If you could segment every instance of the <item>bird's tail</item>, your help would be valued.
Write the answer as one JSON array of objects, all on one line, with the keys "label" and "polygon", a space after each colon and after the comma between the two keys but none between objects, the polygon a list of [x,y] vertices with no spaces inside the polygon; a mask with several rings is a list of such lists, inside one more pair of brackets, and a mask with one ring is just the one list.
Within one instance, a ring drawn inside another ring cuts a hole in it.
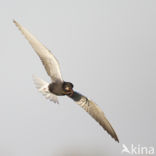
[{"label": "bird's tail", "polygon": [[41,92],[45,97],[51,101],[53,101],[55,103],[59,103],[56,95],[51,93],[49,90],[49,86],[48,88],[49,85],[50,84],[45,81],[34,75],[33,76],[33,80],[35,85],[39,92]]}]

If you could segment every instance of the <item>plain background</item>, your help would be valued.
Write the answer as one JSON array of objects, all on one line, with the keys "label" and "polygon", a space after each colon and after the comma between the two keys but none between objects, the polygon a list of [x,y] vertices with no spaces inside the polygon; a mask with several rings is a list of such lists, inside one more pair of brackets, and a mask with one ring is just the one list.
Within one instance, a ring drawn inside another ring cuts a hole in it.
[{"label": "plain background", "polygon": [[[101,156],[121,156],[122,143],[129,147],[133,144],[147,147],[156,145],[156,138],[155,134],[156,130],[156,60],[156,1],[152,0],[79,0],[76,1],[72,0],[61,1],[57,0],[28,0],[24,1],[16,0],[12,1],[7,0],[1,1],[0,10],[0,17],[1,21],[0,30],[0,77],[1,83],[0,88],[1,92],[0,105],[0,155],[3,156]],[[114,128],[119,137],[120,143],[116,143],[94,120],[71,100],[66,97],[59,97],[59,105],[53,103],[45,99],[36,89],[32,81],[32,73],[50,82],[50,80],[39,59],[29,44],[11,21],[15,18],[19,23],[25,27],[50,49],[59,60],[63,77],[66,81],[70,81],[75,85],[75,89],[96,102],[102,109]]]}]

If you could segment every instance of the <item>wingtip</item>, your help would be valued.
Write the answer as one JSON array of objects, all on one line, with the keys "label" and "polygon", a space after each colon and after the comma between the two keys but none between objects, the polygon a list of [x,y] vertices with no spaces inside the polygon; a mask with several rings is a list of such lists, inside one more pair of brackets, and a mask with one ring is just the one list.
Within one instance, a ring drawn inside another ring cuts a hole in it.
[{"label": "wingtip", "polygon": [[16,23],[16,21],[17,20],[13,19],[13,23]]},{"label": "wingtip", "polygon": [[21,29],[21,25],[14,19],[13,18],[13,23],[17,26],[20,31]]},{"label": "wingtip", "polygon": [[13,22],[17,27],[18,24],[16,20],[14,19],[13,18]]},{"label": "wingtip", "polygon": [[119,139],[117,138],[115,138],[115,141],[119,143]]},{"label": "wingtip", "polygon": [[119,140],[117,135],[114,130],[113,128],[113,134],[108,132],[107,130],[107,132],[115,141],[119,143]]},{"label": "wingtip", "polygon": [[116,132],[114,137],[113,135],[114,140],[119,143],[119,140],[116,134]]}]

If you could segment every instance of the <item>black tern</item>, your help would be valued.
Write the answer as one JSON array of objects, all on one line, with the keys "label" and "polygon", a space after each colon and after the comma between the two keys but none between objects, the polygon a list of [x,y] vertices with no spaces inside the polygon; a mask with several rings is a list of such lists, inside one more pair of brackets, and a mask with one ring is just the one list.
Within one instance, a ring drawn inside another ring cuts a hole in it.
[{"label": "black tern", "polygon": [[106,118],[102,110],[92,101],[86,97],[79,93],[73,90],[73,84],[70,82],[65,82],[62,77],[59,64],[57,60],[53,54],[39,41],[26,29],[14,20],[15,25],[16,25],[25,37],[29,42],[34,50],[40,58],[47,72],[51,79],[51,83],[47,83],[47,82],[35,76],[33,76],[34,82],[36,86],[37,89],[48,99],[56,103],[58,103],[58,97],[56,96],[65,96],[65,95],[72,99],[79,105],[95,119],[112,137],[113,138],[118,142],[119,142],[119,140],[114,130],[109,122]]}]

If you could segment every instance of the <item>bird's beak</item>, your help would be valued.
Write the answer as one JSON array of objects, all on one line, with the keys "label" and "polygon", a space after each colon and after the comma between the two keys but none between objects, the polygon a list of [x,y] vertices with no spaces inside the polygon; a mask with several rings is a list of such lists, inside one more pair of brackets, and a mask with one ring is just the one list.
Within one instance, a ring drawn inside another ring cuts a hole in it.
[{"label": "bird's beak", "polygon": [[65,95],[72,96],[74,92],[73,89],[71,89],[67,92],[63,92]]},{"label": "bird's beak", "polygon": [[70,96],[72,96],[74,91],[72,90],[74,89],[70,89],[70,90],[67,95]]}]

